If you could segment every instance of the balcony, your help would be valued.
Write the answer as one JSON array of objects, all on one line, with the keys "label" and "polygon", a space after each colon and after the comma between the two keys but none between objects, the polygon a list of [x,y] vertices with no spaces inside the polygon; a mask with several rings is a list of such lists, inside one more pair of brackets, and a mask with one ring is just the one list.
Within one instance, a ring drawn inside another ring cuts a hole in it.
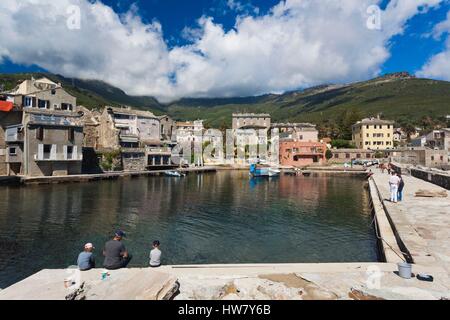
[{"label": "balcony", "polygon": [[146,147],[146,153],[149,155],[171,155],[172,151],[170,147]]},{"label": "balcony", "polygon": [[34,157],[35,162],[56,162],[54,161],[61,162],[71,162],[73,161],[76,162],[84,160],[82,154],[68,154],[67,156],[63,154],[56,154],[44,153],[40,155],[35,153]]},{"label": "balcony", "polygon": [[14,143],[23,142],[24,140],[23,126],[16,126],[14,127],[10,127],[6,129],[5,134],[5,139],[6,143]]}]

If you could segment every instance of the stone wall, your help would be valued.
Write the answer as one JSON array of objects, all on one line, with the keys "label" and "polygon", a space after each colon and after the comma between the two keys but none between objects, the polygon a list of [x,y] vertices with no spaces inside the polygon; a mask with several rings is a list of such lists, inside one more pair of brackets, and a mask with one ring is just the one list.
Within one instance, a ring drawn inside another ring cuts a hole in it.
[{"label": "stone wall", "polygon": [[412,176],[430,182],[434,184],[442,187],[448,190],[450,190],[450,175],[447,175],[442,173],[425,171],[426,170],[412,169],[410,171]]},{"label": "stone wall", "polygon": [[146,163],[145,154],[141,155],[143,156],[128,158],[123,156],[122,160],[123,168],[124,171],[145,171],[146,169]]}]

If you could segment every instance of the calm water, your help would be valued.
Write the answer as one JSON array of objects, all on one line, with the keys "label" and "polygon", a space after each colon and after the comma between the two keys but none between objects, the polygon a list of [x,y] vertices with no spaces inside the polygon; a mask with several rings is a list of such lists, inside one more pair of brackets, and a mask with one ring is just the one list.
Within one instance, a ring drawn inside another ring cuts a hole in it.
[{"label": "calm water", "polygon": [[[283,176],[274,180],[258,180],[251,182],[246,172],[220,172],[216,174],[191,175],[183,179],[159,177],[79,184],[0,188],[0,289],[5,287],[44,268],[63,268],[75,263],[78,254],[85,242],[93,242],[97,248],[97,256],[101,251],[103,244],[118,226],[128,233],[125,243],[134,258],[130,266],[145,266],[148,262],[148,252],[154,238],[162,241],[164,264],[245,263],[327,262],[377,261],[377,247],[368,207],[368,195],[361,179],[345,177],[297,177]],[[103,259],[98,257],[97,262],[101,263]]]}]

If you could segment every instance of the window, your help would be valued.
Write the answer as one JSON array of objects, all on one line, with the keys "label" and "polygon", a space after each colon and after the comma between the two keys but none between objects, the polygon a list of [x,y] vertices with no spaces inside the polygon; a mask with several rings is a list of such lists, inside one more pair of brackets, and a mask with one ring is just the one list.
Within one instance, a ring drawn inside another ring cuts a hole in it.
[{"label": "window", "polygon": [[38,127],[36,130],[36,138],[37,140],[41,140],[41,142],[44,138],[44,128],[42,127]]},{"label": "window", "polygon": [[72,104],[64,103],[62,103],[61,106],[61,110],[68,111],[73,111],[73,107]]},{"label": "window", "polygon": [[55,95],[56,94],[56,90],[54,89],[52,89],[51,92],[52,95]]},{"label": "window", "polygon": [[9,147],[9,155],[12,156],[16,156],[17,154],[17,148],[15,147]]},{"label": "window", "polygon": [[435,156],[431,156],[431,161],[434,161],[435,158],[433,157]]},{"label": "window", "polygon": [[75,140],[75,129],[73,128],[69,128],[68,133],[68,140],[72,142]]},{"label": "window", "polygon": [[49,160],[47,159],[51,159],[52,147],[52,145],[44,145],[43,148],[43,153],[44,159]]},{"label": "window", "polygon": [[43,109],[47,109],[49,106],[49,101],[45,100],[40,100],[39,98],[38,103],[38,108]]},{"label": "window", "polygon": [[33,99],[30,97],[25,97],[24,100],[24,107],[33,107]]},{"label": "window", "polygon": [[369,125],[368,126],[367,124],[366,129],[369,129]]},{"label": "window", "polygon": [[350,154],[347,153],[345,156],[348,160],[351,156],[350,155]]},{"label": "window", "polygon": [[67,146],[67,159],[71,160],[72,158],[73,160],[74,152],[73,154],[74,148],[73,146]]},{"label": "window", "polygon": [[335,154],[334,157],[336,159],[340,158],[339,157],[339,154]]},{"label": "window", "polygon": [[367,153],[366,156],[367,159],[370,159],[371,158],[371,154],[369,153]]}]

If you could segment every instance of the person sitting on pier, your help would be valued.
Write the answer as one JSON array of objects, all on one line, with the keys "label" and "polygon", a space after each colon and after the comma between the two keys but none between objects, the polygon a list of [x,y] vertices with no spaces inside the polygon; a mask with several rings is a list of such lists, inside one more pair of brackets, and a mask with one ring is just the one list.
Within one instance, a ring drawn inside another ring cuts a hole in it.
[{"label": "person sitting on pier", "polygon": [[95,268],[95,259],[93,254],[93,250],[95,249],[92,243],[87,243],[84,247],[84,251],[79,254],[77,262],[78,268],[82,271],[87,271],[92,269]]},{"label": "person sitting on pier", "polygon": [[150,265],[152,268],[156,268],[161,266],[161,257],[162,253],[160,250],[160,241],[157,240],[153,242],[153,250],[151,250],[150,255]]},{"label": "person sitting on pier", "polygon": [[106,243],[103,252],[104,257],[105,255],[104,267],[109,270],[115,270],[128,267],[127,266],[133,257],[130,255],[121,240],[126,236],[124,232],[118,229],[115,233],[114,238]]}]

